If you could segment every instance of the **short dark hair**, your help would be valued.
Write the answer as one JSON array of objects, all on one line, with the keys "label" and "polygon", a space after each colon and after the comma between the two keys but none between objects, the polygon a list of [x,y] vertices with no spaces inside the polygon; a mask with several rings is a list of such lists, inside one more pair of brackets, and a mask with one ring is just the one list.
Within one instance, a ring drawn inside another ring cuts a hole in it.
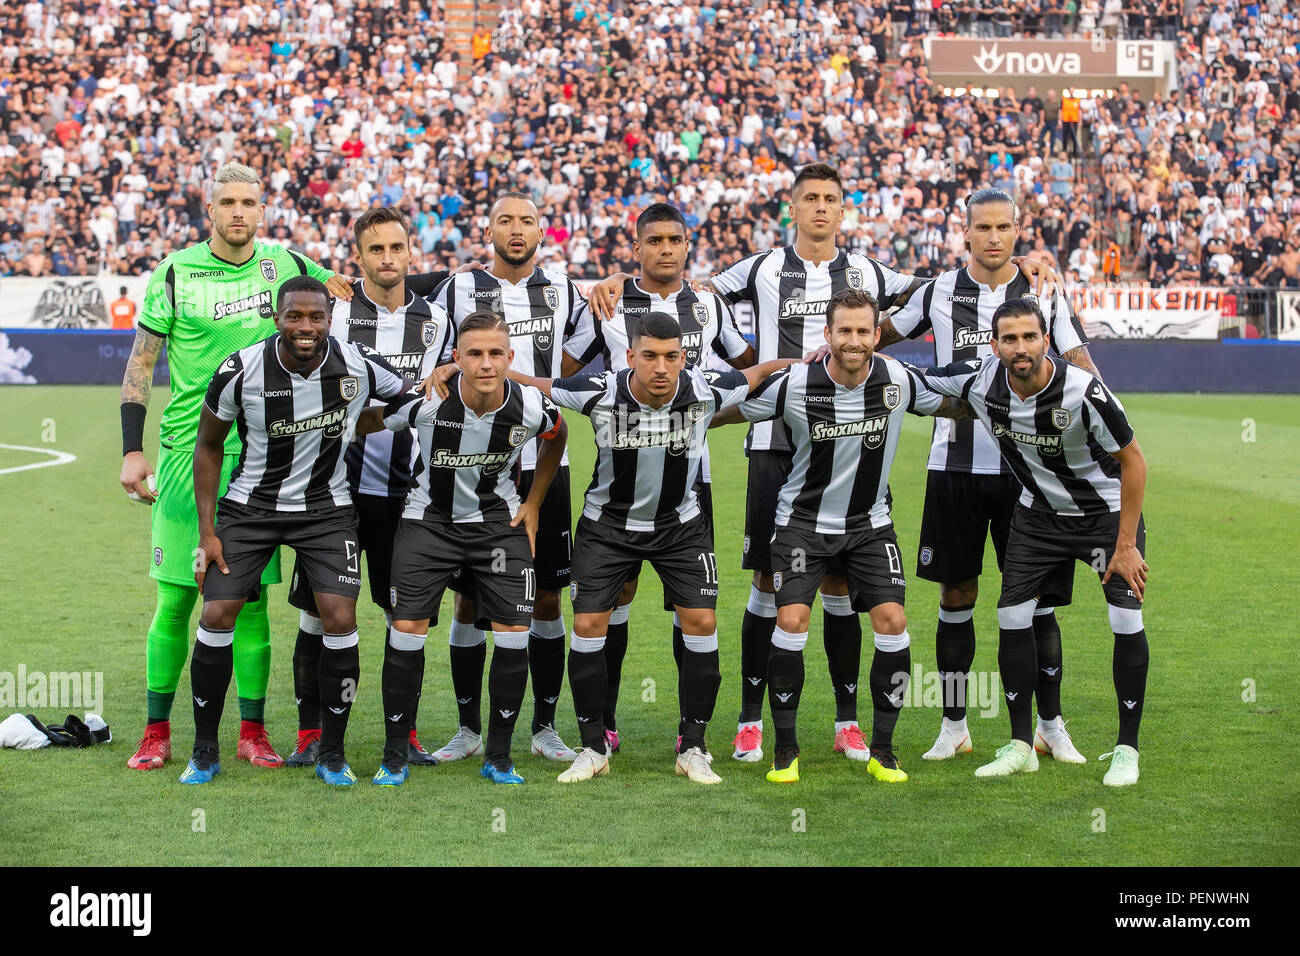
[{"label": "short dark hair", "polygon": [[469,332],[480,331],[504,331],[509,337],[510,329],[508,324],[501,314],[482,309],[470,312],[457,328],[457,337]]},{"label": "short dark hair", "polygon": [[395,207],[387,206],[368,209],[359,216],[354,224],[354,234],[356,246],[361,248],[361,238],[364,232],[373,227],[387,223],[397,223],[402,226],[405,233],[409,236],[410,232],[410,223],[406,216]]},{"label": "short dark hair", "polygon": [[998,335],[998,324],[1001,318],[1017,318],[1033,316],[1037,317],[1041,334],[1046,336],[1048,332],[1046,320],[1039,306],[1037,297],[1031,295],[1005,301],[994,312],[992,318],[992,332],[995,340]]},{"label": "short dark hair", "polygon": [[681,212],[670,204],[662,202],[657,202],[648,206],[638,217],[635,224],[636,235],[639,240],[651,224],[659,222],[674,222],[680,225],[684,233],[689,234],[685,218]]},{"label": "short dark hair", "polygon": [[284,301],[287,295],[292,292],[307,292],[320,294],[326,301],[326,306],[328,311],[330,295],[325,285],[316,278],[305,275],[299,275],[291,278],[282,283],[278,290],[276,300],[276,310],[277,314],[282,310]]},{"label": "short dark hair", "polygon": [[636,325],[630,340],[631,345],[646,336],[657,339],[665,340],[680,339],[681,335],[681,330],[679,325],[667,315],[660,313],[650,313],[640,321]]},{"label": "short dark hair", "polygon": [[833,295],[828,302],[826,313],[826,327],[834,329],[834,315],[841,309],[855,309],[865,307],[870,307],[873,315],[873,325],[878,323],[880,310],[878,302],[871,293],[859,289],[845,288]]},{"label": "short dark hair", "polygon": [[791,197],[797,196],[800,184],[808,180],[823,181],[833,181],[843,194],[843,184],[837,168],[828,164],[818,162],[808,164],[802,167],[796,176],[791,188]]},{"label": "short dark hair", "polygon": [[489,217],[494,216],[497,206],[502,202],[508,199],[517,199],[525,201],[531,204],[540,211],[536,202],[530,194],[517,190],[510,190],[498,194],[493,201],[489,211]]},{"label": "short dark hair", "polygon": [[966,200],[966,205],[968,216],[968,221],[973,212],[974,207],[984,205],[1002,203],[1011,205],[1013,209],[1013,220],[1018,220],[1019,214],[1019,208],[1013,197],[1005,190],[994,187],[984,187],[973,192]]}]

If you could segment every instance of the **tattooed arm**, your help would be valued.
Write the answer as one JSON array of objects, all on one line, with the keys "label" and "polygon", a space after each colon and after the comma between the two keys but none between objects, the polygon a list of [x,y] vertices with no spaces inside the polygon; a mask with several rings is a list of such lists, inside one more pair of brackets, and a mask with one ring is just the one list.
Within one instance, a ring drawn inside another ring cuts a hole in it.
[{"label": "tattooed arm", "polygon": [[1101,374],[1091,358],[1087,345],[1081,345],[1063,353],[1062,357],[1069,362],[1088,371],[1100,380]]},{"label": "tattooed arm", "polygon": [[153,371],[166,339],[143,328],[138,328],[127,364],[121,390],[121,411],[123,435],[123,461],[119,482],[128,494],[134,494],[145,503],[153,504],[157,497],[148,489],[147,480],[154,472],[143,452],[143,431],[151,389]]}]

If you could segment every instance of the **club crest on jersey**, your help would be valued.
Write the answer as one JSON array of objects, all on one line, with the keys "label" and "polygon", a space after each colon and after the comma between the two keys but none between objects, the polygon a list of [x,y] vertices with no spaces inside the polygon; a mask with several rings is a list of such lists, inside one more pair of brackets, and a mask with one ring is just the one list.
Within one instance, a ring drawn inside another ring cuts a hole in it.
[{"label": "club crest on jersey", "polygon": [[779,592],[781,590],[783,581],[782,572],[776,571],[773,575],[773,583],[775,591]]},{"label": "club crest on jersey", "polygon": [[278,274],[274,260],[268,258],[260,259],[259,265],[261,273],[264,279],[268,282],[275,282]]},{"label": "club crest on jersey", "polygon": [[1070,425],[1071,419],[1071,414],[1068,408],[1054,408],[1051,413],[1052,424],[1058,429],[1063,431]]},{"label": "club crest on jersey", "polygon": [[861,270],[856,268],[847,268],[845,274],[847,283],[850,289],[857,290],[861,290],[863,285],[863,275]]},{"label": "club crest on jersey", "polygon": [[153,554],[155,566],[161,566],[163,559],[163,549],[160,547],[156,547]]},{"label": "club crest on jersey", "polygon": [[704,417],[706,409],[705,403],[701,402],[691,404],[688,408],[687,413],[688,417],[691,422],[698,422]]},{"label": "club crest on jersey", "polygon": [[899,406],[901,402],[901,386],[897,384],[890,384],[885,386],[882,391],[882,396],[885,407],[891,411]]},{"label": "club crest on jersey", "polygon": [[924,566],[929,566],[932,562],[934,555],[933,550],[928,546],[922,548],[919,555],[920,563]]},{"label": "club crest on jersey", "polygon": [[390,587],[389,596],[391,608],[395,608],[397,604],[397,591],[395,587]]},{"label": "club crest on jersey", "polygon": [[570,586],[570,595],[571,601],[575,601],[578,594],[578,583],[575,581],[571,581]]},{"label": "club crest on jersey", "polygon": [[423,321],[421,332],[421,336],[422,344],[427,348],[433,345],[436,338],[437,326],[436,321]]},{"label": "club crest on jersey", "polygon": [[544,300],[548,308],[553,311],[558,309],[559,303],[559,297],[558,290],[553,286],[548,285],[543,289]]},{"label": "club crest on jersey", "polygon": [[340,379],[339,385],[342,398],[347,401],[351,401],[356,398],[359,392],[359,381],[357,377],[351,376],[345,376]]},{"label": "club crest on jersey", "polygon": [[519,425],[511,428],[509,435],[509,441],[512,447],[517,447],[523,443],[527,435],[527,430],[525,426]]},{"label": "club crest on jersey", "polygon": [[707,308],[703,303],[695,303],[693,306],[693,313],[696,320],[701,327],[707,327],[709,320]]}]

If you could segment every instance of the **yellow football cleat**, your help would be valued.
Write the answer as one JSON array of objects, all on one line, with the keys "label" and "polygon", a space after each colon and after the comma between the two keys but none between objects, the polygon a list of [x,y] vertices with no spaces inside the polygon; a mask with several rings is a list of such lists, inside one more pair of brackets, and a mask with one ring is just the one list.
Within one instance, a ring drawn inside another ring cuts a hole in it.
[{"label": "yellow football cleat", "polygon": [[799,782],[798,757],[798,748],[778,745],[776,749],[774,763],[766,775],[766,779],[770,782],[783,783]]},{"label": "yellow football cleat", "polygon": [[899,783],[908,781],[908,776],[899,766],[897,759],[891,749],[871,750],[871,756],[867,766],[867,772],[878,780],[887,783]]}]

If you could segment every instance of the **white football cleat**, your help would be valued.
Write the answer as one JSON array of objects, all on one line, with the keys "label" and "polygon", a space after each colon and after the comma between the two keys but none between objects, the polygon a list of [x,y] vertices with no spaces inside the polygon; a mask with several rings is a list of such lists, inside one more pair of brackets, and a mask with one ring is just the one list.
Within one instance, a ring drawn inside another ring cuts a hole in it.
[{"label": "white football cleat", "polygon": [[1051,721],[1045,721],[1039,716],[1035,738],[1034,747],[1039,754],[1050,755],[1055,761],[1076,764],[1086,764],[1086,759],[1075,747],[1065,727],[1065,720],[1059,715]]},{"label": "white football cleat", "polygon": [[1103,778],[1103,785],[1115,787],[1132,785],[1137,783],[1139,776],[1138,762],[1139,755],[1137,750],[1127,745],[1117,745],[1113,752],[1100,756],[1098,760],[1103,760],[1109,757],[1113,758],[1110,768]]},{"label": "white football cleat", "polygon": [[451,740],[434,754],[439,763],[457,761],[481,753],[483,749],[483,742],[481,734],[475,733],[465,726],[461,726]]},{"label": "white football cleat", "polygon": [[1036,753],[1031,745],[1021,740],[1013,739],[1010,743],[998,749],[994,761],[979,767],[975,772],[976,777],[1001,777],[1023,772],[1034,772],[1039,769]]},{"label": "white football cleat", "polygon": [[544,725],[532,738],[532,754],[540,755],[549,760],[570,762],[578,755],[564,743],[552,725]]},{"label": "white football cleat", "polygon": [[722,782],[722,778],[713,771],[705,753],[698,747],[693,747],[677,757],[675,771],[678,776],[684,775],[693,782],[701,784],[716,784]]},{"label": "white football cleat", "polygon": [[932,748],[922,755],[922,759],[935,761],[949,759],[958,754],[970,753],[973,749],[965,718],[959,721],[952,721],[943,717],[940,732]]},{"label": "white football cleat", "polygon": [[609,759],[606,754],[589,748],[580,748],[571,766],[557,777],[557,781],[561,783],[570,783],[586,781],[609,773]]}]

